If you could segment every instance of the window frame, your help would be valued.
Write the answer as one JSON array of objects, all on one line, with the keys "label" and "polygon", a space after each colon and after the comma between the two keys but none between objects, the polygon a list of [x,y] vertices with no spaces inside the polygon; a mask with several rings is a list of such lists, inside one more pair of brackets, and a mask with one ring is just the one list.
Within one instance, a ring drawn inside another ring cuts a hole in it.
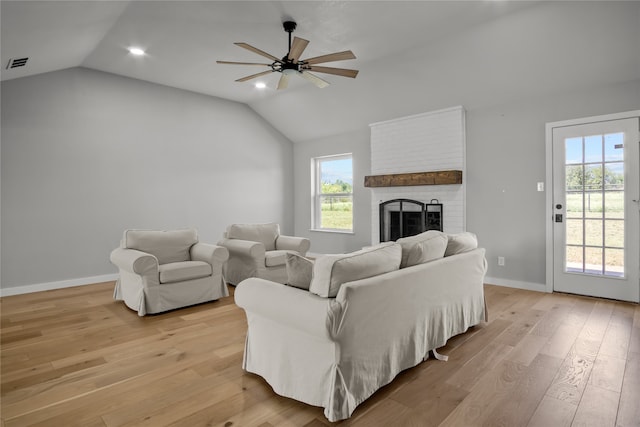
[{"label": "window frame", "polygon": [[[342,154],[319,156],[311,159],[311,200],[312,204],[311,209],[311,230],[325,232],[353,234],[354,226],[354,203],[353,168],[353,153],[342,153]],[[345,159],[351,159],[351,171],[352,191],[349,193],[341,193],[321,194],[321,188],[322,183],[321,176],[321,164],[326,161],[344,160]],[[322,228],[322,199],[328,196],[335,197],[350,197],[352,206],[351,215],[351,229],[329,228]]]}]

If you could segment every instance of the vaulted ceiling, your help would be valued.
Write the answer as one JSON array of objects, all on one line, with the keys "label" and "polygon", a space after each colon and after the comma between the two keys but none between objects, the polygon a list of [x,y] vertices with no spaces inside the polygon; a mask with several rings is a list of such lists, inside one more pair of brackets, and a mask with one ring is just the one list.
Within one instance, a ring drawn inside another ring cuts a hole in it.
[{"label": "vaulted ceiling", "polygon": [[[478,1],[71,1],[1,1],[2,80],[80,66],[246,103],[294,142],[310,140],[359,128],[368,123],[455,105],[470,108],[563,90],[640,79],[640,7],[638,2],[544,2]],[[259,91],[252,80],[241,84],[233,80],[263,70],[249,66],[216,64],[216,60],[266,62],[259,56],[233,44],[242,41],[279,57],[286,55],[288,39],[281,23],[289,19],[299,23],[294,35],[310,40],[303,58],[351,49],[358,59],[332,63],[327,65],[361,70],[356,79],[322,74],[331,85],[321,90],[302,79],[293,79],[286,90],[275,90],[279,75],[274,73],[262,79],[268,87]],[[29,57],[26,67],[4,69],[11,58]],[[133,57],[126,49],[135,45],[147,50],[144,57]]]}]

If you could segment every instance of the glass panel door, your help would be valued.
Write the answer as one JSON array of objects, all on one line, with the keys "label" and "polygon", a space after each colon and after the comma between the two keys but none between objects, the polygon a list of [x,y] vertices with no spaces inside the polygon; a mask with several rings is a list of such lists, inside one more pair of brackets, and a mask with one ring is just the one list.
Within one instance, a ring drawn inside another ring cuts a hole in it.
[{"label": "glass panel door", "polygon": [[553,188],[554,290],[637,302],[640,295],[640,287],[638,275],[639,247],[639,221],[638,196],[639,190],[638,163],[638,119],[634,118],[553,128]]}]

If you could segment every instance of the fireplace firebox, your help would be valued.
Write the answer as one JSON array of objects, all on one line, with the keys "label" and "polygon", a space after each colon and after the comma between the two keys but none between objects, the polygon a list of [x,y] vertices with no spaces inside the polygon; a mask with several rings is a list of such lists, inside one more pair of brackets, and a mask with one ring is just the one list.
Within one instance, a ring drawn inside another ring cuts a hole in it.
[{"label": "fireplace firebox", "polygon": [[400,238],[419,234],[428,230],[437,230],[442,231],[442,205],[430,203],[426,204],[419,201],[408,199],[395,199],[380,203],[379,208],[380,236],[380,242],[394,241]]}]

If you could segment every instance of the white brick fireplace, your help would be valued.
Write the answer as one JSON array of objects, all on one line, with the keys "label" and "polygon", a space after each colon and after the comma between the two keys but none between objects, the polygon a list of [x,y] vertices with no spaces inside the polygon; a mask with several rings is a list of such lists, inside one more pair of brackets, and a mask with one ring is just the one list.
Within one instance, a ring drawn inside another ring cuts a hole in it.
[{"label": "white brick fireplace", "polygon": [[462,106],[371,124],[371,175],[378,175],[449,170],[462,170],[462,184],[385,187],[372,187],[372,226],[371,235],[373,244],[379,243],[379,203],[393,199],[411,199],[426,203],[435,198],[443,205],[443,231],[450,233],[456,233],[465,230],[465,189],[466,185],[465,154],[465,112]]}]

